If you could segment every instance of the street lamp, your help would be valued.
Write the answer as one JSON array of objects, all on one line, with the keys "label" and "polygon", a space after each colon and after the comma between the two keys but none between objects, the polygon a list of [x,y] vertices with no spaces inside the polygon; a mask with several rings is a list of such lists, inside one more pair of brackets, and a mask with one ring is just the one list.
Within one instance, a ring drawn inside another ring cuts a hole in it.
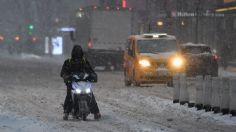
[{"label": "street lamp", "polygon": [[158,26],[160,27],[164,25],[163,21],[158,21],[157,23],[157,27]]},{"label": "street lamp", "polygon": [[16,35],[18,36],[15,36],[14,40],[15,38],[15,41],[19,41],[20,40],[20,36]]}]

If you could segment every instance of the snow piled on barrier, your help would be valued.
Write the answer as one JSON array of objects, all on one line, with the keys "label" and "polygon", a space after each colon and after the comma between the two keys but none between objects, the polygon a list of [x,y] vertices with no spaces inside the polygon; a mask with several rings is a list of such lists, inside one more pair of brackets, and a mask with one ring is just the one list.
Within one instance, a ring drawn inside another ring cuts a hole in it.
[{"label": "snow piled on barrier", "polygon": [[[196,111],[198,110],[195,108],[188,108],[187,104],[185,105],[181,105],[177,103],[178,104],[173,104],[172,100],[164,99],[154,96],[148,96],[148,97],[140,95],[134,94],[130,94],[129,92],[129,99],[138,103],[139,103],[141,108],[144,107],[152,107],[150,108],[156,112],[154,113],[159,113],[164,114],[168,117],[175,118],[185,118],[188,120],[195,120],[197,121],[203,119],[203,118],[213,123],[215,123],[221,125],[231,125],[236,126],[236,117],[232,117],[232,115],[231,114],[225,115],[220,114],[222,113],[216,114],[215,114],[212,112],[205,112],[205,110]],[[121,94],[128,94],[123,91],[124,93]]]}]

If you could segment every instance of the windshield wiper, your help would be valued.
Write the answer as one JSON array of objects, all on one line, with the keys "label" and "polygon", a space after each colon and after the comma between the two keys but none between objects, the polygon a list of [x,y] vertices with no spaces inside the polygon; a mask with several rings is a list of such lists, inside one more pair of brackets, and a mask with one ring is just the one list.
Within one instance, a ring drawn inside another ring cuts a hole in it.
[{"label": "windshield wiper", "polygon": [[152,52],[152,54],[159,54],[161,52]]},{"label": "windshield wiper", "polygon": [[155,54],[159,54],[161,52],[140,52],[142,53],[146,53]]}]

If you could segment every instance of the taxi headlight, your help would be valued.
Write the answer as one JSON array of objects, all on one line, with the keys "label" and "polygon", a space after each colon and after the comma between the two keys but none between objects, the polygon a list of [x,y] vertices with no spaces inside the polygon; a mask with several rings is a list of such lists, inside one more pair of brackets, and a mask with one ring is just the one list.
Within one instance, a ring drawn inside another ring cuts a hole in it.
[{"label": "taxi headlight", "polygon": [[172,60],[172,65],[177,68],[178,68],[182,67],[184,62],[182,58],[181,57],[177,57]]},{"label": "taxi headlight", "polygon": [[150,62],[147,60],[140,60],[139,63],[142,67],[147,67],[151,66]]}]

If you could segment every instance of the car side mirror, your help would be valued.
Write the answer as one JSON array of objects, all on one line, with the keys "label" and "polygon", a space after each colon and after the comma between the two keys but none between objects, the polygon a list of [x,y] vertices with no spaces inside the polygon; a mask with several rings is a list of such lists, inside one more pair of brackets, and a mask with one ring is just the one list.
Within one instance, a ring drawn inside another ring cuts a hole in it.
[{"label": "car side mirror", "polygon": [[128,50],[128,55],[132,56],[132,50]]},{"label": "car side mirror", "polygon": [[134,57],[134,52],[132,50],[128,50],[128,54],[133,57]]}]

